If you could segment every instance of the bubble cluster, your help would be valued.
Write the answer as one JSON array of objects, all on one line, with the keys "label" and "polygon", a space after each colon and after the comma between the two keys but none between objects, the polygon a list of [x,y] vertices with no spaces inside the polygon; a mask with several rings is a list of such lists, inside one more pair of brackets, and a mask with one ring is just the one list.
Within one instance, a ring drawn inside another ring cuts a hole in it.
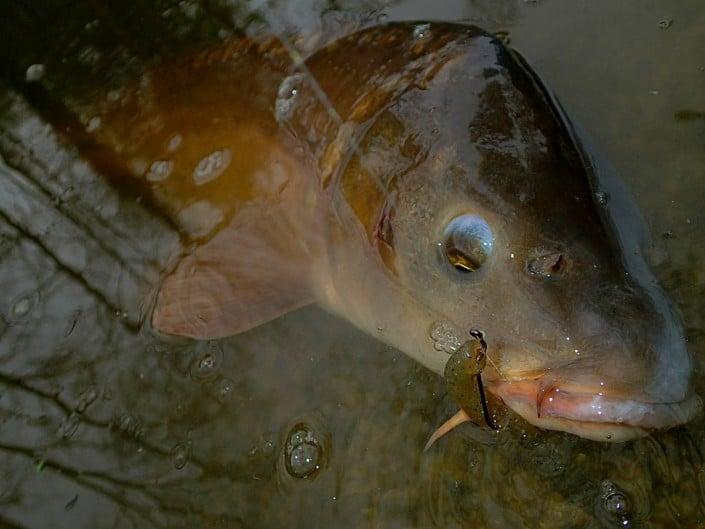
[{"label": "bubble cluster", "polygon": [[312,477],[320,470],[323,453],[320,441],[316,437],[315,433],[304,424],[298,424],[291,431],[287,439],[285,449],[285,463],[288,474],[293,477],[302,479]]},{"label": "bubble cluster", "polygon": [[429,335],[433,342],[435,350],[444,351],[449,354],[453,353],[460,347],[462,343],[458,333],[454,327],[449,322],[437,321],[432,324],[429,331]]}]

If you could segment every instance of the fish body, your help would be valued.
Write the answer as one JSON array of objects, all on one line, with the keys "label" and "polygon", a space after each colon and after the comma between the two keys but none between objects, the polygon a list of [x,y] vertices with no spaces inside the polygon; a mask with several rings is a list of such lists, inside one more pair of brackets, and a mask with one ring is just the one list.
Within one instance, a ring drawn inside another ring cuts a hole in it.
[{"label": "fish body", "polygon": [[449,357],[466,340],[470,329],[480,329],[487,339],[488,367],[481,373],[488,390],[531,423],[599,440],[622,441],[685,422],[700,409],[700,400],[691,390],[692,363],[677,316],[646,266],[633,236],[619,221],[620,197],[606,200],[614,186],[587,151],[557,101],[523,59],[496,38],[476,27],[453,24],[396,23],[367,29],[328,44],[300,63],[278,40],[239,40],[149,73],[114,100],[94,106],[103,123],[95,133],[96,145],[108,148],[115,163],[140,181],[185,235],[182,256],[159,287],[150,323],[161,332],[201,339],[223,337],[242,332],[309,303],[318,303],[441,374]]}]

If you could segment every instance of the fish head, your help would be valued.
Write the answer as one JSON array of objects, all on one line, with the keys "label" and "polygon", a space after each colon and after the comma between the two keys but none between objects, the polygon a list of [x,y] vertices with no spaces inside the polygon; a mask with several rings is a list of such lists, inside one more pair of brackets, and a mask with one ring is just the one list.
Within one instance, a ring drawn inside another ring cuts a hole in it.
[{"label": "fish head", "polygon": [[700,399],[691,392],[692,362],[678,316],[646,265],[639,247],[619,225],[620,201],[603,190],[599,173],[555,100],[521,57],[487,34],[477,32],[456,46],[441,68],[404,91],[376,115],[351,158],[341,182],[343,194],[356,192],[365,179],[374,190],[358,201],[358,218],[366,218],[367,234],[390,278],[406,293],[403,303],[424,307],[406,314],[427,314],[425,321],[412,316],[396,323],[411,337],[420,326],[427,330],[425,347],[434,348],[439,362],[474,329],[481,330],[487,342],[489,363],[482,376],[490,392],[529,422],[540,427],[570,432],[590,439],[620,441],[687,422],[700,408]]}]

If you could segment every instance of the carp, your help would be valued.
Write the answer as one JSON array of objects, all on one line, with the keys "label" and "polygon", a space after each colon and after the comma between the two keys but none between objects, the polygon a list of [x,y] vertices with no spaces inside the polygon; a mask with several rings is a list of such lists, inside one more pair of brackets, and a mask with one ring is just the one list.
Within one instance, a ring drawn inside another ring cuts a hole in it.
[{"label": "carp", "polygon": [[440,374],[474,328],[487,339],[487,363],[480,376],[486,390],[533,425],[603,441],[624,441],[687,422],[702,406],[691,387],[692,362],[677,313],[646,264],[633,208],[552,94],[524,59],[494,36],[476,27],[449,23],[389,23],[342,37],[302,59],[278,39],[239,39],[149,71],[117,97],[93,106],[102,123],[92,136],[131,175],[146,185],[154,201],[179,227],[185,243],[181,257],[159,286],[149,321],[158,332],[200,339],[220,338],[240,333],[308,304],[317,303]]}]

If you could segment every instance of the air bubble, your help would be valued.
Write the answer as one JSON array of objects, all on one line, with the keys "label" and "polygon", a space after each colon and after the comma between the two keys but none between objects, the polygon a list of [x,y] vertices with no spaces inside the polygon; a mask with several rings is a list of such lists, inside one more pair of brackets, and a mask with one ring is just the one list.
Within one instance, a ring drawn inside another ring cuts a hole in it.
[{"label": "air bubble", "polygon": [[202,185],[212,181],[220,176],[226,170],[230,163],[231,159],[231,153],[229,149],[221,149],[213,152],[199,161],[193,172],[193,180],[196,185]]},{"label": "air bubble", "polygon": [[417,40],[421,40],[427,38],[430,34],[430,24],[420,24],[415,26],[413,30],[413,38]]},{"label": "air bubble", "polygon": [[86,132],[91,133],[92,133],[99,129],[102,123],[102,121],[100,117],[95,116],[95,117],[90,118],[86,126]]},{"label": "air bubble", "polygon": [[285,77],[279,87],[275,104],[275,119],[280,123],[287,120],[290,116],[300,91],[300,87],[303,81],[304,77],[300,72],[292,75]]},{"label": "air bubble", "polygon": [[622,527],[622,528],[631,527],[632,517],[630,501],[627,495],[615,484],[609,480],[604,480],[600,486],[600,491],[598,496],[597,517],[601,523],[605,528]]},{"label": "air bubble", "polygon": [[618,492],[611,494],[605,498],[604,503],[607,511],[616,515],[621,516],[628,514],[628,504],[625,496]]},{"label": "air bubble", "polygon": [[164,181],[171,173],[174,166],[174,162],[170,160],[159,160],[153,162],[150,167],[146,175],[147,180],[154,182]]},{"label": "air bubble", "polygon": [[12,317],[17,318],[21,318],[27,315],[31,310],[33,305],[31,297],[25,296],[17,300],[12,306],[10,313]]},{"label": "air bubble", "polygon": [[27,82],[36,82],[42,79],[44,75],[45,71],[45,66],[42,64],[31,64],[27,69],[25,74],[25,78]]},{"label": "air bubble", "polygon": [[222,361],[222,351],[216,342],[209,342],[205,348],[198,353],[192,362],[190,371],[193,379],[204,381],[211,379],[216,375]]},{"label": "air bubble", "polygon": [[191,457],[191,442],[182,442],[175,445],[172,450],[172,462],[174,466],[177,470],[181,470],[186,466],[189,461]]},{"label": "air bubble", "polygon": [[216,381],[213,387],[214,396],[219,402],[224,403],[231,398],[235,388],[235,384],[231,379],[227,378],[221,378]]},{"label": "air bubble", "polygon": [[292,472],[297,477],[307,477],[320,468],[318,464],[319,452],[319,447],[314,444],[304,442],[293,448],[290,454],[290,465]]}]

